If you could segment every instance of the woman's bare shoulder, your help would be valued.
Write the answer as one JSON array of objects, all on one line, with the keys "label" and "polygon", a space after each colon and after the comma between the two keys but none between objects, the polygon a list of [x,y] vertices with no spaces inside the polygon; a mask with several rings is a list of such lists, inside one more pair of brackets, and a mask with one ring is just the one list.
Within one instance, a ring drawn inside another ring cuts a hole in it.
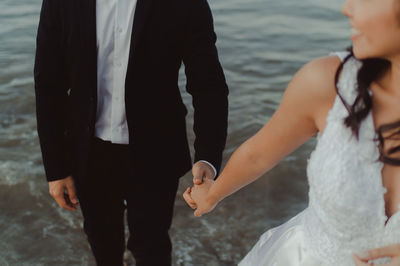
[{"label": "woman's bare shoulder", "polygon": [[313,60],[302,67],[296,74],[288,86],[286,93],[292,94],[303,101],[312,102],[317,106],[319,105],[332,104],[336,96],[335,77],[337,71],[342,61],[336,56],[330,56],[328,57],[324,57]]},{"label": "woman's bare shoulder", "polygon": [[334,56],[330,56],[328,57],[324,57],[313,60],[302,67],[297,73],[293,79],[291,83],[297,87],[302,89],[304,93],[311,94],[308,96],[317,97],[320,99],[329,99],[335,98],[336,94],[335,83],[335,79],[336,73],[341,63],[340,57]]},{"label": "woman's bare shoulder", "polygon": [[281,105],[282,109],[286,110],[292,113],[295,111],[300,116],[307,117],[312,120],[317,130],[320,131],[323,129],[326,116],[328,112],[332,107],[336,97],[335,80],[336,73],[341,63],[340,57],[334,56],[330,56],[328,57],[324,57],[313,60],[305,65],[298,71],[289,84],[285,92]]}]

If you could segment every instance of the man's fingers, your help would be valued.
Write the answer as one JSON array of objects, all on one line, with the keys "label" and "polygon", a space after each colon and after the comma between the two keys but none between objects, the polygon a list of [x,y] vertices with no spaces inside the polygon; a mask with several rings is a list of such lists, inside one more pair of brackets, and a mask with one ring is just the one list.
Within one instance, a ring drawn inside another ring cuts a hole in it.
[{"label": "man's fingers", "polygon": [[194,165],[192,169],[193,179],[193,183],[197,185],[199,185],[203,183],[205,179],[214,179],[216,173],[215,173],[214,169],[210,165],[205,162],[201,161],[199,161]]},{"label": "man's fingers", "polygon": [[[50,195],[54,198],[59,206],[67,210],[76,210],[76,205],[78,201],[76,195],[74,186],[74,182],[72,176],[71,176],[66,177],[66,178],[49,182],[49,191]],[[67,189],[68,194],[65,194],[65,193]]]},{"label": "man's fingers", "polygon": [[194,213],[194,216],[199,217],[201,217],[203,213],[203,212],[197,209]]},{"label": "man's fingers", "polygon": [[193,183],[197,185],[198,185],[202,184],[205,173],[201,163],[197,162],[193,167],[192,169],[193,179]]},{"label": "man's fingers", "polygon": [[78,204],[78,200],[75,190],[74,184],[68,184],[67,187],[67,189],[69,197],[70,202],[75,205]]},{"label": "man's fingers", "polygon": [[204,174],[202,172],[198,171],[194,176],[193,179],[193,183],[197,185],[199,185],[203,183],[203,178]]},{"label": "man's fingers", "polygon": [[68,204],[65,196],[64,193],[60,193],[53,196],[53,197],[57,203],[60,207],[67,210],[71,210],[71,211],[76,209]]},{"label": "man's fingers", "polygon": [[373,260],[378,258],[387,257],[391,257],[398,256],[400,253],[400,244],[393,244],[395,245],[386,246],[381,248],[373,249],[368,251],[368,256],[363,257],[360,259],[364,259]]},{"label": "man's fingers", "polygon": [[183,195],[184,199],[189,206],[193,209],[196,209],[197,207],[196,203],[192,198],[190,194],[191,192],[191,188],[189,188],[191,187],[187,188]]}]

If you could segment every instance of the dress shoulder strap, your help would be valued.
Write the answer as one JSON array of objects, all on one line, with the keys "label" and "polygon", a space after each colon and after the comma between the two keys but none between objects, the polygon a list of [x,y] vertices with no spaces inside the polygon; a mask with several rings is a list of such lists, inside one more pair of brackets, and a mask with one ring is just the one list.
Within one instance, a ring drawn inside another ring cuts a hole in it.
[{"label": "dress shoulder strap", "polygon": [[347,52],[336,52],[332,54],[339,57],[342,62],[344,62],[340,78],[337,85],[340,93],[346,102],[350,105],[353,103],[357,95],[357,78],[358,72],[361,66],[361,62],[353,56],[349,57],[351,53]]},{"label": "dress shoulder strap", "polygon": [[346,51],[339,51],[337,52],[333,52],[329,55],[333,55],[339,57],[342,62],[350,55],[350,52]]},{"label": "dress shoulder strap", "polygon": [[357,94],[357,74],[359,69],[362,63],[353,56],[349,57],[351,53],[347,52],[336,52],[329,55],[338,56],[342,62],[344,62],[343,66],[337,85],[340,96],[336,94],[336,98],[334,104],[327,117],[328,123],[333,120],[340,121],[344,128],[343,119],[348,116],[348,111],[345,105],[342,100],[343,99],[347,104],[351,106],[354,102],[356,98]]}]

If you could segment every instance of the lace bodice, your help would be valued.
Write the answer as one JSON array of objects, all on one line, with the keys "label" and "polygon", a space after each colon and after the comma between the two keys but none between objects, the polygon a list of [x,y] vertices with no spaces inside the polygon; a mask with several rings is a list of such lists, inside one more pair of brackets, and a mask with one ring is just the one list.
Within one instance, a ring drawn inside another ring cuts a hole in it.
[{"label": "lace bodice", "polygon": [[[400,243],[400,214],[396,213],[387,221],[385,210],[384,194],[387,190],[383,187],[381,171],[384,164],[378,161],[379,153],[377,144],[374,140],[375,134],[373,119],[371,111],[361,125],[359,139],[354,136],[351,130],[344,125],[343,121],[348,113],[340,98],[336,96],[335,102],[327,117],[327,123],[323,133],[318,138],[317,145],[309,160],[307,171],[310,186],[308,214],[305,218],[304,224],[312,250],[319,257],[326,261],[328,265],[354,265],[350,254],[395,243]],[[356,80],[357,72],[361,64],[357,59],[351,58],[344,66],[338,86],[341,94],[349,104],[353,103],[356,96]],[[343,60],[347,53],[336,54]]]}]

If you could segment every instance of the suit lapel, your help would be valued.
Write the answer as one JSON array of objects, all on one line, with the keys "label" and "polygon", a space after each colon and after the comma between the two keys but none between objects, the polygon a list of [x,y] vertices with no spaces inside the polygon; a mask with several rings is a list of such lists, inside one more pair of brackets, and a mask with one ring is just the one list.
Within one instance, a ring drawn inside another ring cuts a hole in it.
[{"label": "suit lapel", "polygon": [[131,42],[130,49],[129,57],[131,58],[136,50],[139,41],[145,25],[146,19],[147,19],[151,9],[152,4],[154,0],[137,0],[137,2],[134,19],[132,30]]}]

